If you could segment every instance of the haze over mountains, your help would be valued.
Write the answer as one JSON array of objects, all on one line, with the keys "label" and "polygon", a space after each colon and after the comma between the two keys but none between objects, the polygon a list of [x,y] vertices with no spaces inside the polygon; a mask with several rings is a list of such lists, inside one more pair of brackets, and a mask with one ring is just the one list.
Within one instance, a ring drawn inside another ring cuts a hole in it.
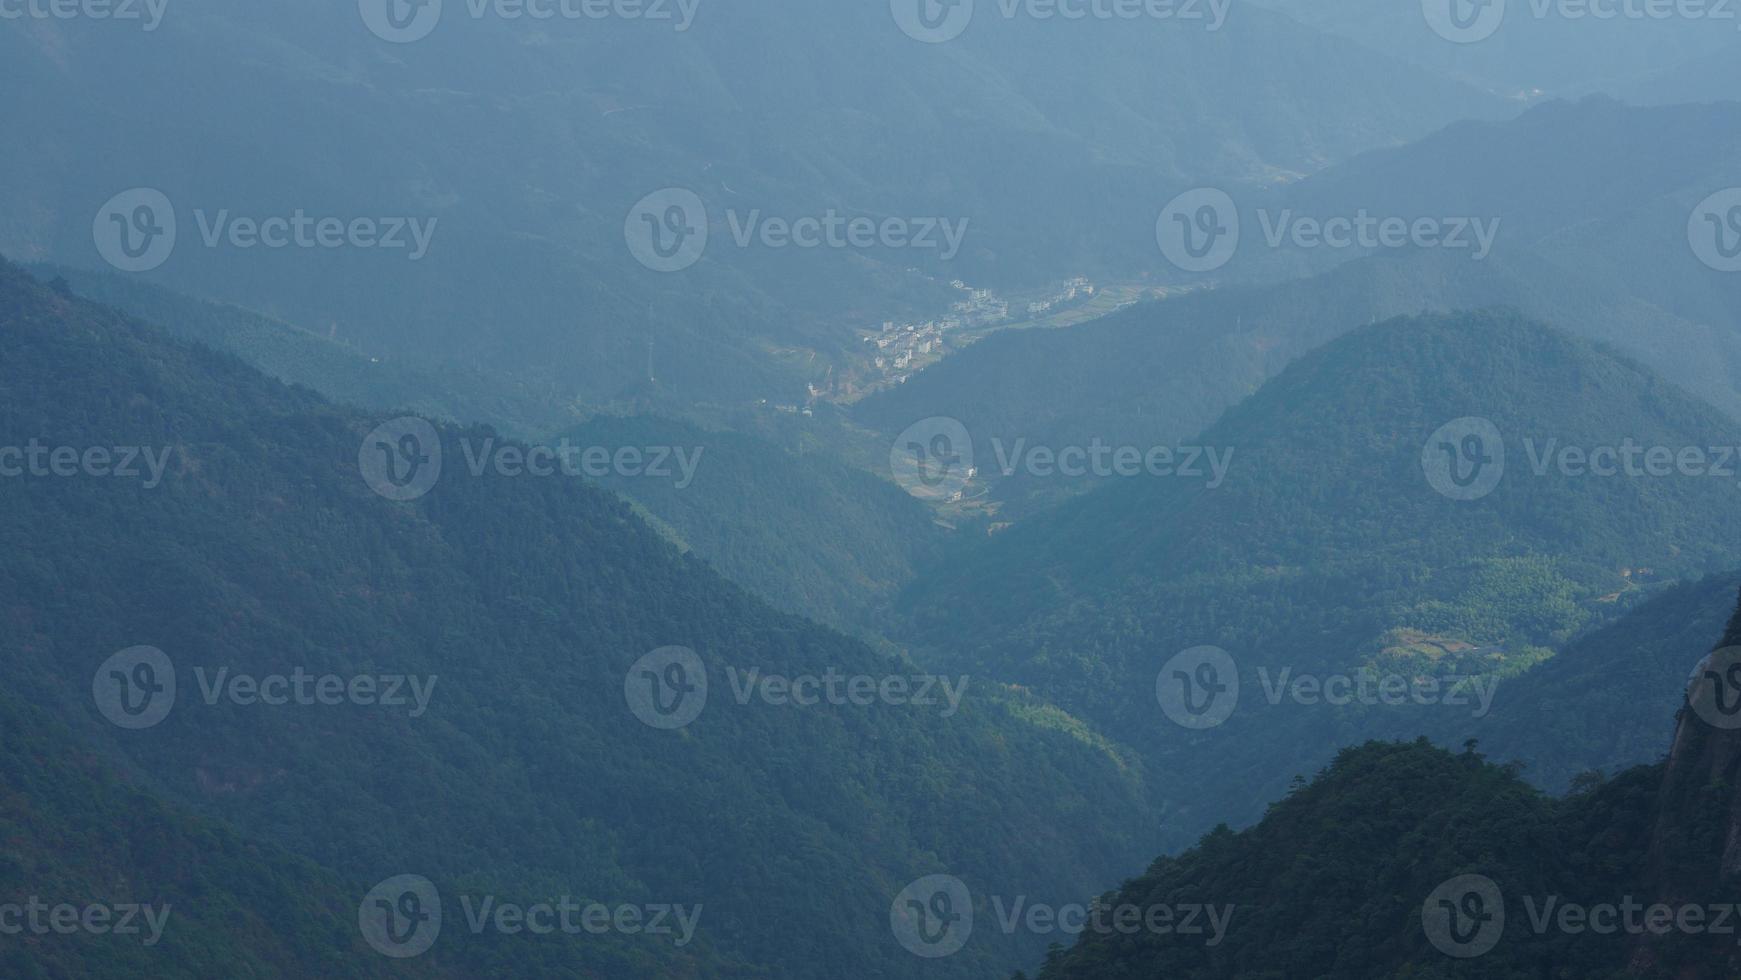
[{"label": "haze over mountains", "polygon": [[1741,61],[1726,4],[1302,0],[745,0],[365,0],[0,4],[0,387],[0,967],[5,977],[584,977],[593,980],[1623,977],[1727,980],[1741,923],[1741,611]]},{"label": "haze over mountains", "polygon": [[1633,99],[1653,80],[1736,49],[1736,14],[1722,3],[1683,8],[1693,13],[1683,17],[1664,5],[1567,3],[1556,0],[1461,5],[1435,0],[1416,6],[1365,0],[1255,0],[1308,24],[1460,80],[1515,98],[1580,96],[1596,91]]},{"label": "haze over mountains", "polygon": [[[1100,438],[1139,442],[1188,440],[1295,357],[1358,325],[1412,313],[1506,307],[1619,349],[1733,415],[1741,413],[1741,295],[1732,276],[1710,268],[1689,244],[1689,222],[1701,201],[1722,188],[1741,122],[1734,104],[1640,109],[1594,98],[1536,107],[1511,122],[1456,125],[1408,146],[1363,155],[1282,190],[1235,199],[1242,236],[1227,264],[1200,277],[1231,285],[1136,306],[1077,329],[1014,331],[991,337],[857,406],[857,418],[892,434],[930,413],[960,419],[980,444],[1019,437],[1060,446]],[[1292,232],[1301,222],[1361,215],[1486,224],[1496,235],[1484,254],[1471,230],[1462,235],[1463,247],[1298,247]],[[1000,468],[982,466],[983,479],[1018,509],[1035,488],[1019,480],[999,488]]]},{"label": "haze over mountains", "polygon": [[[41,95],[12,109],[37,138],[0,158],[7,198],[0,250],[17,258],[95,264],[90,219],[111,196],[139,185],[159,189],[178,210],[180,243],[155,276],[163,282],[337,332],[373,353],[485,362],[597,400],[642,377],[651,339],[663,382],[692,399],[792,398],[885,318],[947,309],[952,278],[986,286],[1036,287],[1077,274],[1135,276],[1152,267],[1149,221],[1115,222],[1214,172],[1257,183],[1311,172],[1359,151],[1418,137],[1455,118],[1505,113],[1499,102],[1257,8],[1234,7],[1218,31],[1183,22],[1071,26],[990,19],[943,51],[903,36],[880,5],[707,5],[687,31],[675,22],[505,19],[455,10],[422,42],[391,45],[365,30],[352,3],[330,2],[291,14],[268,2],[181,7],[150,34],[29,20],[0,38],[8,87]],[[260,220],[298,208],[314,216],[396,216],[436,222],[422,260],[409,248],[368,253],[207,247],[194,213]],[[739,248],[733,232],[768,218],[818,217],[839,214],[966,222],[967,236],[948,262],[942,250]],[[705,204],[712,238],[704,259],[679,277],[650,274],[623,249],[624,218],[642,197],[668,186],[692,190]],[[251,78],[245,91],[212,82],[239,71]]]}]

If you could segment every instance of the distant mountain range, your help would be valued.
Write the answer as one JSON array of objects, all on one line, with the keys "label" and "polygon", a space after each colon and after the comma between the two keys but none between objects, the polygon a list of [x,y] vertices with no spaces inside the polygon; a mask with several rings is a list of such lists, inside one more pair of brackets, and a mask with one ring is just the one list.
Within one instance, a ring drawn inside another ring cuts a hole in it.
[{"label": "distant mountain range", "polygon": [[[1505,103],[1253,6],[1235,5],[1217,31],[1179,22],[1066,23],[985,17],[950,45],[925,45],[901,33],[885,4],[822,6],[793,2],[707,7],[685,31],[672,21],[475,19],[458,6],[416,44],[390,44],[369,32],[354,3],[330,2],[292,13],[263,0],[175,9],[155,31],[38,19],[0,37],[0,81],[39,96],[9,105],[7,122],[33,139],[0,150],[0,254],[96,268],[93,221],[114,195],[139,187],[161,190],[179,220],[176,246],[151,280],[286,319],[376,355],[479,365],[598,404],[643,377],[651,341],[662,381],[691,401],[791,400],[860,342],[858,331],[893,316],[946,310],[955,277],[980,285],[1039,285],[1077,274],[1138,276],[1154,271],[1151,220],[1127,221],[1211,172],[1255,183],[1294,178],[1365,150],[1415,139],[1454,119],[1505,115]],[[940,249],[738,247],[767,221],[830,215],[967,223],[958,256],[943,262]],[[407,248],[234,248],[233,223],[291,217],[299,211],[311,218],[417,219],[432,234],[418,262]],[[695,192],[711,238],[700,264],[666,276],[640,266],[624,238],[636,202],[666,187]],[[253,81],[246,89],[214,82],[241,73]]]},{"label": "distant mountain range", "polygon": [[[1396,4],[1373,0],[1253,0],[1320,29],[1361,42],[1369,48],[1506,96],[1521,99],[1576,96],[1597,92],[1635,98],[1650,80],[1708,57],[1713,61],[1733,53],[1737,16],[1724,5],[1596,5],[1537,0],[1478,5],[1455,5],[1448,0]],[[1708,90],[1702,98],[1688,94],[1668,101],[1708,101],[1729,96],[1721,90]]]},{"label": "distant mountain range", "polygon": [[[1231,264],[1200,277],[1222,283],[1136,306],[1076,328],[1009,332],[981,341],[852,408],[855,418],[892,436],[919,419],[941,415],[961,421],[977,443],[1079,444],[1094,439],[1142,444],[1190,439],[1296,357],[1357,326],[1398,315],[1505,307],[1623,351],[1687,390],[1741,418],[1741,295],[1733,276],[1702,264],[1689,239],[1689,225],[1700,202],[1735,179],[1722,168],[1741,129],[1741,106],[1732,104],[1641,109],[1593,99],[1541,106],[1508,123],[1460,124],[1410,146],[1367,154],[1280,191],[1240,201],[1242,238]],[[1363,213],[1376,217],[1463,216],[1498,222],[1494,251],[1477,261],[1468,250],[1433,248],[1267,248],[1264,222]],[[1008,479],[981,459],[981,479],[1015,516],[1093,481]]]}]

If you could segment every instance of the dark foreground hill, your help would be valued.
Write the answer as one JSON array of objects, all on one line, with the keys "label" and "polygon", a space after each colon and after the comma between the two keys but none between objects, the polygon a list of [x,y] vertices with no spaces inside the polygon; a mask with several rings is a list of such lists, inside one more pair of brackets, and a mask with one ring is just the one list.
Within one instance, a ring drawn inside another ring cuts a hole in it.
[{"label": "dark foreground hill", "polygon": [[1700,660],[1701,643],[1685,652],[1695,678],[1685,690],[1672,755],[1664,764],[1631,769],[1604,783],[1585,783],[1567,798],[1550,798],[1470,749],[1456,755],[1426,743],[1372,743],[1345,751],[1317,778],[1271,808],[1260,824],[1239,834],[1218,828],[1188,853],[1156,862],[1146,874],[1099,900],[1111,911],[1214,902],[1231,909],[1220,942],[1150,929],[1085,931],[1074,949],[1055,951],[1039,975],[1044,980],[1271,977],[1553,977],[1718,980],[1735,976],[1741,875],[1735,862],[1737,737],[1732,715],[1712,707],[1735,692],[1713,688],[1704,671],[1734,664],[1741,623],[1739,611],[1711,655]]}]

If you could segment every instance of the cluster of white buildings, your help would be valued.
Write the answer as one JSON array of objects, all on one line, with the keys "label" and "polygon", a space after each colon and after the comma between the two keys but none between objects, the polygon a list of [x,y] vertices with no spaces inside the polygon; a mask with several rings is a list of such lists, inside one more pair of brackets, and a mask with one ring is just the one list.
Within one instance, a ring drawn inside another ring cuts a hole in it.
[{"label": "cluster of white buildings", "polygon": [[910,322],[885,321],[878,333],[866,338],[866,342],[878,348],[872,362],[885,381],[903,383],[912,371],[945,353],[945,334],[963,327],[981,326],[1005,321],[1010,318],[1008,301],[998,298],[992,290],[972,288],[960,280],[954,280],[950,286],[967,295],[951,305],[949,314],[939,318]]},{"label": "cluster of white buildings", "polygon": [[1096,288],[1086,277],[1075,277],[1065,283],[1061,291],[1048,298],[1027,303],[1027,312],[1030,317],[1045,315],[1054,309],[1082,298],[1090,298],[1095,294]]},{"label": "cluster of white buildings", "polygon": [[1075,277],[1063,283],[1056,293],[1025,304],[1026,316],[1012,316],[1010,301],[999,297],[992,289],[974,288],[958,278],[949,285],[963,295],[950,305],[948,314],[937,318],[911,322],[885,321],[863,341],[876,348],[870,360],[874,368],[869,387],[906,383],[912,373],[941,358],[947,351],[946,335],[955,330],[991,326],[1041,315],[1074,301],[1096,295],[1096,286],[1085,277]]}]

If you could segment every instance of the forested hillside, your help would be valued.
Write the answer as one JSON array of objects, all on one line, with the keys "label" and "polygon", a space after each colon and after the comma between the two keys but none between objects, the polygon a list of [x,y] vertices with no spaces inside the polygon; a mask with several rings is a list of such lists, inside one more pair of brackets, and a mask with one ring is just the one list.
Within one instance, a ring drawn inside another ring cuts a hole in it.
[{"label": "forested hillside", "polygon": [[[1290,696],[1286,677],[1394,676],[1409,686],[1418,678],[1483,678],[1490,684],[1520,673],[1672,579],[1728,568],[1741,545],[1741,514],[1733,507],[1735,476],[1721,477],[1721,448],[1741,441],[1735,424],[1625,359],[1511,314],[1467,314],[1397,320],[1364,327],[1299,360],[1204,433],[1199,444],[1233,456],[1224,481],[1143,475],[1108,480],[1103,489],[1009,529],[924,577],[905,593],[913,640],[947,662],[1010,677],[1134,746],[1178,780],[1159,789],[1178,815],[1168,829],[1195,835],[1209,816],[1233,821],[1278,795],[1291,775],[1320,766],[1331,746],[1449,718],[1486,718],[1478,705],[1357,703],[1339,708]],[[1218,727],[1189,731],[1156,710],[1157,677],[1174,655],[1205,645],[1225,649],[1238,667],[1239,708]],[[1704,475],[1597,475],[1587,465],[1589,453],[1627,443],[1672,452],[1697,446],[1710,463]],[[1435,462],[1471,477],[1463,487],[1425,467]]]},{"label": "forested hillside", "polygon": [[[1239,834],[1219,827],[1186,853],[1156,861],[1146,873],[1099,900],[1101,908],[1142,910],[1190,901],[1230,906],[1229,926],[1214,944],[1155,929],[1089,929],[1073,948],[1053,950],[1039,976],[1043,980],[1269,977],[1574,977],[1717,980],[1735,975],[1734,920],[1741,889],[1733,864],[1735,731],[1712,714],[1705,681],[1696,674],[1682,689],[1672,754],[1666,763],[1629,769],[1606,780],[1584,780],[1566,797],[1550,797],[1521,780],[1514,767],[1493,765],[1470,744],[1457,755],[1426,743],[1372,743],[1341,751],[1329,767],[1270,808],[1259,824]],[[1715,638],[1719,658],[1741,640],[1741,610],[1730,622],[1681,647],[1681,660],[1705,666]]]},{"label": "forested hillside", "polygon": [[[69,723],[94,752],[177,806],[328,867],[356,897],[393,875],[423,874],[449,898],[450,926],[419,967],[475,975],[815,976],[831,971],[894,972],[909,956],[888,933],[888,904],[909,879],[945,868],[1014,890],[1062,896],[1094,889],[1155,842],[1129,767],[1057,712],[978,676],[923,687],[924,669],[765,607],[659,538],[614,497],[578,479],[525,477],[491,463],[475,476],[467,462],[509,445],[484,428],[438,429],[443,473],[423,497],[396,503],[365,479],[372,418],[270,380],[238,362],[60,294],[0,266],[0,426],[22,445],[113,447],[111,473],[126,446],[150,448],[131,476],[39,473],[5,482],[0,541],[16,559],[0,571],[10,691]],[[705,906],[693,942],[612,933],[579,943],[465,929],[458,896],[527,903],[569,895],[595,902]],[[689,647],[711,687],[687,727],[651,728],[624,698],[638,661],[665,647]],[[113,655],[145,645],[161,651],[178,681],[166,719],[142,729],[116,727],[92,702],[94,682],[113,672],[144,683],[136,669],[101,670]],[[902,679],[887,697],[801,704],[756,685],[766,676]],[[293,676],[363,680],[382,697],[269,704],[232,685]],[[934,974],[985,977],[1034,953],[1035,937],[989,935]],[[212,943],[245,941],[227,918]],[[380,704],[393,677],[399,701]]]},{"label": "forested hillside", "polygon": [[891,483],[857,470],[820,452],[798,456],[749,435],[709,430],[670,419],[601,416],[556,438],[578,447],[658,447],[683,452],[696,464],[688,477],[675,465],[668,479],[606,472],[600,482],[642,506],[682,545],[776,607],[833,625],[882,627],[870,617],[944,549],[946,532],[936,524],[932,511]]},{"label": "forested hillside", "polygon": [[[158,976],[308,976],[370,978],[391,976],[386,960],[370,956],[355,926],[356,900],[341,879],[264,841],[249,841],[131,784],[55,717],[22,704],[9,689],[0,693],[0,889],[11,903],[37,898],[42,907],[30,918],[8,916],[9,933],[0,948],[0,970],[16,978]],[[84,910],[96,904],[111,910],[100,933],[57,929],[51,908],[66,906]],[[442,970],[427,970],[419,976],[453,976]]]}]

